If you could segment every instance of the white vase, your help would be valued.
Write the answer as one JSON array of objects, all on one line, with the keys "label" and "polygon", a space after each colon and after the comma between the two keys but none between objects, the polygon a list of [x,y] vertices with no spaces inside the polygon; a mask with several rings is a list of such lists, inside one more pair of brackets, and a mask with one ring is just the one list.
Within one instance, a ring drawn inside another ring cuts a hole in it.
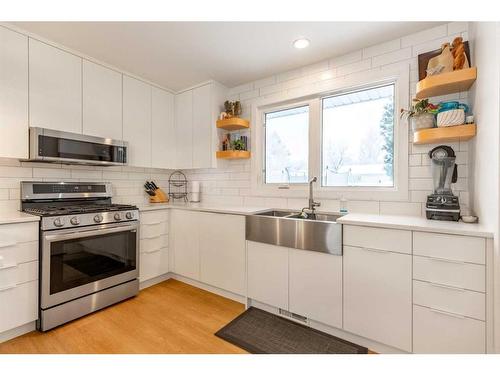
[{"label": "white vase", "polygon": [[431,128],[434,127],[435,122],[435,118],[433,114],[431,113],[423,113],[421,114],[412,116],[410,119],[412,129],[414,132],[421,129]]}]

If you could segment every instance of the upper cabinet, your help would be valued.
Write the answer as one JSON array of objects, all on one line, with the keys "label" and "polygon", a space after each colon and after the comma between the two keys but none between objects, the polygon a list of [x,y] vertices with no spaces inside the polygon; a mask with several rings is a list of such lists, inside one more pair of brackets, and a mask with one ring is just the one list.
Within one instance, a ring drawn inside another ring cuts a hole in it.
[{"label": "upper cabinet", "polygon": [[16,32],[11,31],[3,27],[0,27],[0,140],[0,156],[12,158],[28,158],[28,38]]},{"label": "upper cabinet", "polygon": [[57,130],[76,133],[82,133],[82,58],[30,38],[29,43],[29,98],[30,126],[42,127]]},{"label": "upper cabinet", "polygon": [[215,167],[215,151],[217,147],[217,133],[215,125],[216,121],[221,110],[223,101],[225,100],[226,88],[216,82],[213,82],[188,90],[176,95],[175,106],[175,123],[177,147],[176,154],[176,168],[186,169],[193,168],[208,168]]},{"label": "upper cabinet", "polygon": [[98,64],[83,59],[83,134],[112,139],[122,140],[122,74]]},{"label": "upper cabinet", "polygon": [[175,129],[176,147],[175,168],[182,169],[186,169],[193,168],[193,90],[189,90],[176,95],[175,100]]},{"label": "upper cabinet", "polygon": [[152,89],[152,140],[151,144],[152,156],[152,168],[164,168],[166,169],[175,167],[175,156],[176,144],[174,122],[174,95],[164,90],[154,87]]},{"label": "upper cabinet", "polygon": [[151,86],[141,81],[127,76],[123,76],[123,139],[129,143],[128,152],[128,164],[132,166],[141,167],[151,167],[151,92]]}]

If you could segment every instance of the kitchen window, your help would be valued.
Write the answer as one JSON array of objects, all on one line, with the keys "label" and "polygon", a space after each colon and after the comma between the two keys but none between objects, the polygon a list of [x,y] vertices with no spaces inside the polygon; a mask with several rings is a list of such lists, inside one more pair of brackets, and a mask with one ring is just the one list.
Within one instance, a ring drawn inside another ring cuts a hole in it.
[{"label": "kitchen window", "polygon": [[385,200],[408,200],[408,129],[406,121],[401,121],[397,113],[398,108],[407,107],[409,102],[409,66],[392,67],[355,74],[348,77],[334,79],[312,87],[305,87],[295,97],[287,93],[270,97],[256,100],[252,105],[253,116],[258,120],[252,134],[253,144],[257,146],[252,155],[252,194],[279,197],[304,198],[308,196],[308,181],[315,176],[319,179],[314,188],[318,198],[334,199]]},{"label": "kitchen window", "polygon": [[394,153],[394,84],[371,88],[322,98],[322,186],[387,186],[392,187],[394,183],[393,167]]},{"label": "kitchen window", "polygon": [[270,112],[265,113],[265,182],[268,184],[287,184],[306,183],[308,179],[308,159],[309,151],[308,147],[309,121],[309,105]]}]

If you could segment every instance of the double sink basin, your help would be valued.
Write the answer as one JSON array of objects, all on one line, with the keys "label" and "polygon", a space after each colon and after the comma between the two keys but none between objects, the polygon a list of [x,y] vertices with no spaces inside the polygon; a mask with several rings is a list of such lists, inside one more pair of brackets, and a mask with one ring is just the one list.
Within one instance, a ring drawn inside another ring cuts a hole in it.
[{"label": "double sink basin", "polygon": [[275,210],[270,210],[246,217],[246,238],[247,240],[292,248],[320,252],[335,255],[342,255],[342,224],[336,222],[341,215],[337,215],[317,213],[304,218],[299,211]]}]

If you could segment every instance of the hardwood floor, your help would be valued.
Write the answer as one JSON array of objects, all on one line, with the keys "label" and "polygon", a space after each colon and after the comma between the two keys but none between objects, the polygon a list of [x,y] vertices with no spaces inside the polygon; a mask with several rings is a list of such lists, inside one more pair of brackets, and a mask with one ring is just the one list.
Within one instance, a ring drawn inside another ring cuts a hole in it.
[{"label": "hardwood floor", "polygon": [[171,279],[141,291],[137,297],[128,300],[44,333],[32,332],[0,344],[0,353],[48,353],[52,354],[73,353],[105,354],[124,353],[246,353],[245,351],[216,337],[214,333],[244,311],[244,305],[175,280]]}]

